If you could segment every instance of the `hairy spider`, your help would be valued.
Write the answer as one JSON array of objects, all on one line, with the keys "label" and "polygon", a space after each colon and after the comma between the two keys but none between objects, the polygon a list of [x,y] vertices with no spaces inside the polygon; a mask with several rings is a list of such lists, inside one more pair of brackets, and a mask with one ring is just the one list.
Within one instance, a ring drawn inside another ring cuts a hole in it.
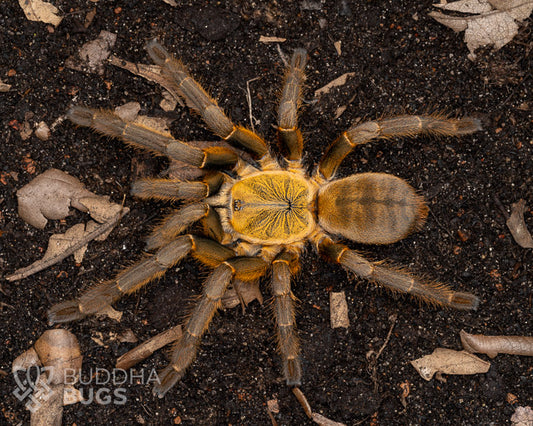
[{"label": "hairy spider", "polygon": [[[171,179],[142,179],[133,183],[132,194],[143,199],[186,200],[186,204],[173,212],[148,237],[147,250],[153,252],[109,281],[97,285],[76,299],[54,305],[48,313],[51,323],[68,322],[98,312],[124,295],[133,293],[160,276],[189,254],[212,269],[204,285],[202,294],[185,323],[182,337],[175,343],[170,363],[162,372],[153,392],[162,397],[182,376],[195,357],[202,336],[218,308],[226,289],[237,280],[249,282],[270,274],[278,347],[282,360],[284,377],[288,385],[299,385],[301,381],[300,351],[295,322],[295,298],[291,290],[291,278],[299,270],[299,258],[308,242],[323,256],[353,272],[357,276],[382,285],[392,290],[408,293],[432,304],[466,310],[477,308],[478,300],[473,294],[453,291],[448,285],[418,278],[405,270],[392,268],[368,260],[339,241],[345,239],[364,244],[390,244],[401,240],[424,224],[428,209],[421,196],[404,180],[385,173],[361,173],[334,180],[336,172],[343,159],[357,146],[373,140],[424,134],[450,136],[466,135],[480,129],[480,123],[474,118],[451,119],[435,115],[405,115],[368,122],[351,127],[330,144],[313,174],[307,174],[302,165],[303,137],[297,125],[297,111],[300,106],[307,53],[301,49],[295,50],[286,72],[278,110],[278,138],[287,155],[280,163],[270,155],[268,144],[257,134],[231,122],[220,107],[190,75],[182,63],[174,58],[154,40],[147,45],[147,51],[166,79],[172,82],[172,90],[183,98],[191,109],[199,114],[215,135],[251,153],[254,159],[246,160],[231,148],[217,146],[200,149],[175,139],[170,135],[136,123],[125,121],[113,113],[76,106],[69,110],[68,118],[76,124],[90,127],[105,135],[120,138],[128,143],[208,171],[199,181],[186,181]],[[203,236],[185,232],[190,225],[199,220],[203,226]]]}]

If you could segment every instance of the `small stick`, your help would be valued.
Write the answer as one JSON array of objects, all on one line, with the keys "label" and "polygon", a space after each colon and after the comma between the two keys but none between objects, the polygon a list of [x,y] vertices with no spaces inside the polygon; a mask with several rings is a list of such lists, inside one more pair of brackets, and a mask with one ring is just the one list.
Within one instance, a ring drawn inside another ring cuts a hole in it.
[{"label": "small stick", "polygon": [[39,260],[26,267],[18,269],[12,274],[6,277],[6,280],[11,281],[19,280],[41,271],[55,264],[60,262],[93,240],[109,231],[115,227],[123,216],[129,212],[129,208],[123,207],[111,220],[100,225],[91,232],[63,252],[55,256],[48,258]]},{"label": "small stick", "polygon": [[150,356],[156,351],[164,346],[181,338],[182,334],[182,329],[180,324],[155,336],[144,342],[117,359],[116,368],[121,369],[128,369]]},{"label": "small stick", "polygon": [[481,334],[473,335],[461,330],[460,336],[463,347],[466,351],[473,353],[484,353],[493,358],[500,353],[529,356],[533,356],[533,337],[523,336],[486,336]]},{"label": "small stick", "polygon": [[257,80],[261,78],[262,77],[256,77],[252,79],[251,79],[246,82],[247,91],[246,92],[246,96],[248,105],[249,113],[249,118],[252,132],[255,132],[254,126],[254,122],[252,105],[252,101],[249,82],[250,83]]}]

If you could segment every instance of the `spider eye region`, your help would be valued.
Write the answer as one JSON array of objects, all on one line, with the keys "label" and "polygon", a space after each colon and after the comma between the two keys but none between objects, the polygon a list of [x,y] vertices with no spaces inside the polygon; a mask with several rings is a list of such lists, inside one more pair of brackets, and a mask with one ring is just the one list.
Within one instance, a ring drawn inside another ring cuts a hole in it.
[{"label": "spider eye region", "polygon": [[231,189],[232,209],[230,213],[230,224],[242,239],[255,243],[270,244],[286,244],[305,239],[316,226],[311,211],[314,189],[301,175],[288,171],[274,171],[272,172],[259,172],[246,177],[236,182]]}]

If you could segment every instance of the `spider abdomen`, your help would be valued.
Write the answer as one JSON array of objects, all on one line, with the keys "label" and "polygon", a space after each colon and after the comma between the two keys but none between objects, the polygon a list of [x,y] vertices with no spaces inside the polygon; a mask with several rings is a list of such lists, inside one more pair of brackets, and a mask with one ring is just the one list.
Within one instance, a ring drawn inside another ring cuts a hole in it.
[{"label": "spider abdomen", "polygon": [[427,215],[427,208],[422,197],[407,182],[393,175],[382,173],[361,173],[331,182],[320,189],[318,200],[318,209],[319,225],[326,231],[333,234],[339,234],[353,241],[370,244],[389,244],[402,239],[422,225]]},{"label": "spider abdomen", "polygon": [[314,186],[306,180],[302,174],[290,171],[257,172],[236,182],[231,188],[230,223],[233,228],[242,238],[251,242],[260,242],[264,244],[286,244],[305,239],[315,227],[315,223],[311,209],[315,191]]}]

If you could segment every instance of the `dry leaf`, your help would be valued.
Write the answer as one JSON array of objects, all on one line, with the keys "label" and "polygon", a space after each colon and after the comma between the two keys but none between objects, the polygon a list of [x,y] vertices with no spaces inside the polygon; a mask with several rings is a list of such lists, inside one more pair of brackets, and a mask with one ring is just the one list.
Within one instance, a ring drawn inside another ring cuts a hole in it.
[{"label": "dry leaf", "polygon": [[524,213],[526,209],[525,200],[521,199],[516,203],[512,204],[511,209],[511,215],[507,221],[506,224],[510,231],[514,239],[521,247],[528,248],[533,248],[533,238],[527,228],[524,219]]},{"label": "dry leaf", "polygon": [[116,41],[117,35],[106,31],[101,31],[98,37],[94,40],[88,42],[83,45],[76,56],[71,56],[65,61],[65,65],[69,68],[81,71],[103,75],[104,71],[104,62],[110,57],[110,52]]},{"label": "dry leaf", "polygon": [[240,304],[246,306],[254,300],[258,300],[261,305],[263,300],[258,281],[254,282],[243,282],[239,280],[235,280],[232,287],[225,292],[222,298],[222,306],[226,309],[230,309],[235,307]]},{"label": "dry leaf", "polygon": [[344,292],[330,292],[330,318],[331,328],[337,328],[341,327],[348,328],[350,324],[348,314],[348,308]]},{"label": "dry leaf", "polygon": [[58,14],[59,10],[54,6],[50,3],[39,0],[19,0],[19,4],[23,10],[27,19],[33,21],[37,21],[51,24],[55,26],[59,25],[62,19]]},{"label": "dry leaf", "polygon": [[2,80],[0,80],[0,92],[8,92],[11,88],[12,86],[9,84],[2,82]]},{"label": "dry leaf", "polygon": [[49,139],[50,135],[50,129],[47,124],[43,121],[41,121],[36,125],[35,134],[39,139],[45,141]]},{"label": "dry leaf", "polygon": [[79,210],[86,212],[86,208],[77,201],[81,197],[96,197],[96,195],[85,189],[83,184],[76,178],[56,169],[50,169],[38,176],[29,183],[17,191],[18,205],[18,212],[22,219],[33,226],[43,230],[48,219],[56,220],[68,217],[71,206]]},{"label": "dry leaf", "polygon": [[492,358],[498,355],[498,353],[502,353],[527,356],[533,356],[533,337],[525,336],[488,336],[479,334],[473,335],[461,330],[460,335],[461,341],[464,349],[471,353],[483,353]]},{"label": "dry leaf", "polygon": [[533,426],[533,410],[528,406],[523,407],[521,406],[517,406],[511,418],[511,422],[512,426]]},{"label": "dry leaf", "polygon": [[79,379],[82,363],[82,357],[78,341],[75,335],[65,329],[53,329],[45,331],[35,343],[33,347],[15,359],[11,367],[14,373],[22,369],[27,369],[33,366],[45,367],[45,370],[31,387],[33,393],[26,406],[31,412],[31,425],[60,425],[63,411],[63,405],[74,403],[80,401],[80,394],[72,387]]},{"label": "dry leaf", "polygon": [[330,82],[324,86],[316,90],[314,94],[315,97],[319,97],[324,94],[328,93],[332,88],[344,85],[349,77],[355,76],[357,74],[354,72],[349,72],[351,73],[346,73],[335,79]]},{"label": "dry leaf", "polygon": [[424,379],[428,381],[432,378],[435,373],[458,375],[465,375],[482,373],[486,373],[490,367],[490,362],[485,361],[465,351],[459,351],[443,348],[436,348],[432,354],[423,357],[410,362],[413,366]]},{"label": "dry leaf", "polygon": [[[36,178],[17,192],[19,209],[19,213],[25,221],[37,227],[42,228],[46,225],[47,219],[62,219],[68,215],[70,206],[82,211],[87,212],[100,224],[90,221],[86,224],[77,224],[70,228],[63,234],[54,234],[50,239],[47,251],[43,257],[27,267],[19,269],[5,278],[10,281],[19,280],[42,270],[61,261],[73,253],[76,263],[81,263],[89,242],[95,239],[101,241],[106,238],[123,215],[129,212],[128,208],[111,202],[105,197],[98,196],[85,189],[82,183],[77,179],[57,169],[50,169]],[[117,319],[117,314],[107,315]]]},{"label": "dry leaf", "polygon": [[454,16],[434,11],[428,14],[442,24],[447,26],[457,32],[465,31],[465,41],[470,52],[468,56],[471,60],[475,59],[475,50],[480,47],[492,45],[496,51],[512,40],[519,30],[516,21],[520,22],[526,19],[533,10],[533,0],[462,0],[450,3],[445,3],[434,5],[444,10],[472,14],[468,16]]},{"label": "dry leaf", "polygon": [[122,119],[126,121],[135,121],[141,109],[140,103],[136,102],[129,102],[115,108],[114,112]]}]

